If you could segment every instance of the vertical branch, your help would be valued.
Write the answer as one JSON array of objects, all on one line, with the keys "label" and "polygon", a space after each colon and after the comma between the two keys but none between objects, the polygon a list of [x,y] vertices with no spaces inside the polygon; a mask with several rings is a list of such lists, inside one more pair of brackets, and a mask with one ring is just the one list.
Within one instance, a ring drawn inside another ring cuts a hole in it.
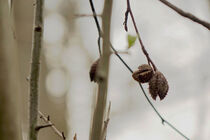
[{"label": "vertical branch", "polygon": [[29,127],[29,140],[37,140],[37,132],[35,129],[37,124],[38,110],[38,84],[39,78],[40,62],[40,58],[42,42],[43,26],[43,0],[36,0],[35,3],[35,10],[33,30],[32,50],[32,57],[30,77],[30,111],[29,118],[30,116]]},{"label": "vertical branch", "polygon": [[130,14],[133,24],[134,27],[137,35],[137,37],[141,46],[142,51],[146,57],[149,65],[150,64],[151,64],[155,72],[157,69],[155,65],[151,59],[147,51],[146,50],[142,40],[136,24],[132,11],[131,7],[130,6],[130,0],[127,0],[127,9],[125,13],[125,16],[124,27],[126,31],[128,30],[127,25],[128,15]]},{"label": "vertical branch", "polygon": [[110,49],[109,45],[110,41],[110,26],[111,20],[112,4],[112,0],[106,0],[104,4],[104,8],[102,16],[102,22],[103,36],[102,34],[103,40],[103,53],[100,60],[101,60],[99,66],[97,74],[100,78],[99,83],[99,87],[97,99],[96,107],[94,111],[92,127],[91,135],[90,136],[90,140],[102,140],[102,132],[104,121],[104,114],[106,105],[107,95],[108,80],[109,66],[109,61],[111,52]]}]

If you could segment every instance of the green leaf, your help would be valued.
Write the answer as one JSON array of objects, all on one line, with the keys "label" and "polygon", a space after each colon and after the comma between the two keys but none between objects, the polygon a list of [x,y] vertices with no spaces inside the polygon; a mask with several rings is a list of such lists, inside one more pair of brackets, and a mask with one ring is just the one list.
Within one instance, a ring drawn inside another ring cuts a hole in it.
[{"label": "green leaf", "polygon": [[128,45],[128,49],[132,47],[135,43],[137,37],[135,36],[133,36],[128,34],[127,37]]}]

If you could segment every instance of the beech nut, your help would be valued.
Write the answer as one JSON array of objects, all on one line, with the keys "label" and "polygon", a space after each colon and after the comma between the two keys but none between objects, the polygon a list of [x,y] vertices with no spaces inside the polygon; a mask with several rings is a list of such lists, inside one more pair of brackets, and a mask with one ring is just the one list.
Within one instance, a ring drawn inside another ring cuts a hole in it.
[{"label": "beech nut", "polygon": [[144,64],[140,66],[139,66],[137,71],[133,72],[132,77],[137,81],[141,83],[143,83],[150,82],[148,81],[152,78],[153,74],[153,69],[148,64]]},{"label": "beech nut", "polygon": [[91,66],[89,73],[90,78],[91,82],[93,82],[91,81],[97,82],[96,73],[97,73],[97,69],[99,62],[100,59],[97,59]]},{"label": "beech nut", "polygon": [[156,97],[159,96],[160,100],[164,99],[167,94],[169,87],[168,83],[166,79],[162,73],[158,71],[156,72],[155,73],[149,82],[149,93],[150,93],[152,98],[155,100],[156,100]]}]

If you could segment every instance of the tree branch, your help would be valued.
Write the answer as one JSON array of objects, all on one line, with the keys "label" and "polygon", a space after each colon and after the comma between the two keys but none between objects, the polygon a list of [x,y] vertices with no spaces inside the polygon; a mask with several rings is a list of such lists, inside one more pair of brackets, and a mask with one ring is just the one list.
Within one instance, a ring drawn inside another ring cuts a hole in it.
[{"label": "tree branch", "polygon": [[[162,116],[157,110],[149,99],[148,96],[147,96],[145,91],[142,85],[140,83],[139,85],[146,99],[151,106],[152,108],[161,120],[163,125],[164,123],[164,122],[170,127],[186,139],[189,140],[191,140],[187,137],[180,131],[170,123],[162,117]],[[110,47],[111,47],[115,54],[119,59],[125,66],[130,72],[132,75],[133,71],[128,65],[122,58],[118,53],[111,43],[110,41],[109,43]],[[98,30],[98,32],[101,32],[100,26],[96,26]],[[97,18],[95,15],[94,17],[96,20],[97,22]],[[91,11],[95,14],[96,15],[95,11]],[[93,4],[90,6],[94,6]]]},{"label": "tree branch", "polygon": [[179,8],[174,5],[166,0],[158,0],[176,12],[180,15],[193,21],[203,26],[209,30],[210,30],[210,23],[206,22],[207,21],[202,20],[190,13],[186,12]]},{"label": "tree branch", "polygon": [[[98,91],[96,107],[94,111],[92,127],[92,131],[90,136],[90,140],[103,140],[102,135],[102,130],[104,123],[104,114],[106,105],[107,95],[108,80],[109,66],[109,61],[111,52],[110,49],[109,45],[110,39],[110,28],[111,20],[112,4],[112,0],[106,0],[104,4],[104,8],[102,16],[102,21],[103,35],[102,33],[103,41],[103,52],[100,61],[98,69],[97,74],[100,80],[99,81],[99,87]],[[99,29],[99,32],[100,36],[102,32]],[[94,16],[96,16],[95,12],[94,14],[93,12]],[[91,0],[89,1],[93,2]]]},{"label": "tree branch", "polygon": [[41,125],[36,127],[36,131],[39,131],[41,129],[53,126],[53,124],[48,124],[44,125]]},{"label": "tree branch", "polygon": [[40,118],[46,123],[50,125],[51,125],[52,130],[56,133],[54,134],[57,134],[61,139],[65,140],[66,138],[64,135],[64,133],[60,132],[50,120],[49,115],[47,118],[40,110],[39,112]]},{"label": "tree branch", "polygon": [[[96,14],[94,6],[92,0],[89,0],[90,5],[91,7],[91,11],[92,9],[94,19],[97,27],[97,29],[100,29],[100,27],[99,23],[97,19],[97,14]],[[98,45],[99,55],[101,56],[102,55],[101,48],[101,44],[100,46],[101,42],[100,44],[101,40],[101,31],[102,30],[98,30]]]},{"label": "tree branch", "polygon": [[130,15],[132,20],[137,36],[138,39],[143,53],[146,57],[149,65],[151,64],[155,72],[157,69],[155,65],[151,59],[147,51],[146,50],[142,40],[140,36],[140,34],[137,27],[132,11],[131,7],[130,6],[130,2],[131,1],[127,0],[127,9],[125,13],[125,16],[124,27],[126,31],[128,30],[127,25],[127,21],[129,13]]},{"label": "tree branch", "polygon": [[[157,69],[155,65],[149,56],[149,55],[146,50],[143,44],[143,42],[141,38],[140,39],[140,34],[136,25],[136,23],[133,15],[132,10],[130,6],[130,0],[127,0],[127,9],[125,14],[125,22],[124,21],[125,31],[127,28],[127,21],[128,17],[126,17],[127,16],[130,14],[135,30],[138,37],[138,39],[140,43],[142,50],[148,61],[148,65],[149,64],[151,63],[153,67],[154,71],[156,71],[156,69]],[[151,106],[156,113],[159,117],[161,119],[162,123],[163,124],[167,122],[168,125],[178,133],[186,139],[190,139],[186,137],[186,136],[167,121],[163,118],[154,106],[147,96],[145,91],[140,83],[139,84],[139,85],[141,89],[142,90],[144,95]]]},{"label": "tree branch", "polygon": [[30,111],[29,118],[30,116],[29,127],[29,140],[37,140],[37,131],[35,130],[37,125],[38,107],[38,83],[39,79],[40,63],[40,59],[42,44],[43,25],[43,0],[36,0],[35,9],[34,21],[33,30],[32,50],[31,66],[30,79]]},{"label": "tree branch", "polygon": [[133,24],[134,27],[137,35],[137,37],[141,46],[142,51],[146,57],[149,65],[152,64],[152,66],[155,72],[157,68],[156,67],[151,58],[150,58],[148,53],[144,46],[143,42],[140,36],[140,34],[136,25],[136,22],[134,18],[133,13],[130,6],[130,2],[131,1],[127,0],[127,9],[125,13],[125,20],[124,25],[126,32],[128,29],[127,25],[128,15],[130,14]]}]

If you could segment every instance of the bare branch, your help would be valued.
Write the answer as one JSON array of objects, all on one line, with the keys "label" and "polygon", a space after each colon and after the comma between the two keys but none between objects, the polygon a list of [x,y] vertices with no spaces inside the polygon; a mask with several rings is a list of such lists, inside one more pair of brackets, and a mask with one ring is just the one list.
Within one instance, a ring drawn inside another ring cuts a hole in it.
[{"label": "bare branch", "polygon": [[32,52],[32,56],[31,59],[32,63],[31,63],[30,82],[30,111],[29,118],[30,116],[29,127],[29,140],[37,140],[37,131],[35,130],[37,126],[38,107],[38,85],[39,79],[40,63],[40,59],[42,44],[43,25],[43,7],[44,3],[43,0],[36,0],[35,9],[34,21],[33,30]]},{"label": "bare branch", "polygon": [[[140,34],[136,25],[136,23],[131,9],[130,4],[130,0],[127,0],[127,9],[125,15],[126,16],[128,16],[128,12],[130,14],[135,30],[138,37],[138,39],[140,43],[142,50],[148,61],[148,65],[149,64],[151,63],[153,67],[154,71],[156,71],[156,69],[157,69],[155,65],[149,56],[149,55],[146,50],[143,43],[142,39],[140,38]],[[153,109],[159,117],[161,120],[163,125],[165,122],[169,122],[165,120],[160,114],[149,99],[146,94],[146,93],[143,88],[141,84],[139,83],[141,89],[147,100],[152,107]],[[190,139],[188,138],[182,133],[172,125],[169,123],[167,123],[169,126],[182,136],[186,139]],[[125,25],[124,23],[125,26],[125,30],[127,27],[126,28],[127,24],[127,19],[129,18],[125,17],[125,23],[124,21]]]},{"label": "bare branch", "polygon": [[130,6],[130,2],[131,1],[127,0],[127,9],[125,13],[125,17],[124,26],[126,31],[128,30],[127,27],[127,23],[128,15],[130,14],[132,20],[137,36],[138,39],[141,46],[142,51],[146,57],[149,65],[151,64],[155,72],[157,69],[155,65],[151,59],[147,51],[146,50],[142,40],[140,36],[140,34],[137,27],[132,11]]},{"label": "bare branch", "polygon": [[[171,124],[163,118],[154,106],[147,96],[147,95],[142,85],[140,83],[139,85],[146,99],[151,106],[152,108],[160,118],[163,124],[165,123],[174,130],[186,139],[189,140],[190,140],[189,138],[184,135],[184,134]],[[112,42],[108,42],[110,43],[110,47],[111,47],[115,54],[119,59],[125,66],[130,72],[132,75],[133,71],[128,65],[122,58],[118,53],[111,43]],[[98,32],[101,32],[100,26],[97,26]],[[94,17],[97,24],[98,22],[97,17],[95,16]],[[91,6],[92,7],[94,8],[93,2]],[[95,13],[96,16],[96,14],[95,11],[91,11],[94,13]]]},{"label": "bare branch", "polygon": [[89,0],[89,1],[93,15],[95,21],[98,31],[98,47],[100,57],[102,55],[101,48],[101,44],[100,46],[101,42],[100,44],[101,40],[101,32],[102,34],[100,27],[97,17],[97,15],[95,11],[95,10],[92,0]]},{"label": "bare branch", "polygon": [[54,134],[57,134],[61,139],[65,140],[66,139],[63,132],[60,132],[50,120],[50,117],[48,116],[46,117],[40,110],[39,112],[40,118],[46,123],[49,125],[51,125],[52,130],[56,133]]},{"label": "bare branch", "polygon": [[171,3],[166,0],[158,0],[175,11],[180,15],[193,21],[205,27],[209,30],[210,30],[210,23],[200,19],[192,14],[184,11],[181,9],[177,7]]},{"label": "bare branch", "polygon": [[[125,13],[125,19],[123,24],[124,26],[125,31],[128,31],[127,23],[129,11],[128,6],[127,9]],[[127,5],[128,5],[128,4],[127,3]]]},{"label": "bare branch", "polygon": [[[104,7],[102,17],[102,21],[103,35],[102,33],[103,41],[103,53],[101,56],[99,66],[97,72],[97,76],[100,80],[99,79],[98,85],[99,85],[97,98],[96,105],[94,112],[92,125],[92,129],[90,137],[90,140],[103,140],[102,135],[102,131],[104,123],[104,114],[106,105],[107,95],[108,82],[109,66],[109,61],[111,52],[110,49],[109,45],[110,41],[110,26],[111,20],[112,4],[112,0],[106,0],[104,3]],[[99,29],[99,32],[100,36],[102,32]],[[94,12],[94,17],[96,17],[95,14]],[[93,2],[91,0],[89,1]]]},{"label": "bare branch", "polygon": [[41,125],[36,127],[35,130],[38,131],[41,129],[53,126],[53,124],[49,124],[45,125]]}]

